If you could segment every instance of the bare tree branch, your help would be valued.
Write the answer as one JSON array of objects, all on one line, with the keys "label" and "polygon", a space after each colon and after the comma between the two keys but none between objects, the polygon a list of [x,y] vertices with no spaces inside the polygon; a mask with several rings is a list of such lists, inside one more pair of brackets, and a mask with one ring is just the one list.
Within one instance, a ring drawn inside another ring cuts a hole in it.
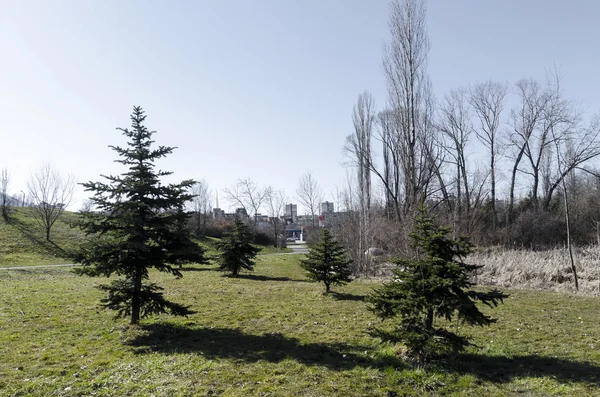
[{"label": "bare tree branch", "polygon": [[[432,123],[432,114],[433,104],[430,81],[427,72],[427,62],[429,50],[429,42],[426,24],[426,8],[424,0],[393,0],[390,5],[390,13],[389,26],[392,38],[390,43],[384,47],[383,67],[387,85],[390,113],[393,117],[386,116],[386,124],[381,135],[384,146],[384,158],[394,156],[396,161],[386,162],[384,173],[374,173],[379,176],[385,176],[382,180],[395,204],[397,215],[407,215],[413,211],[423,195],[427,195],[427,189],[432,178],[436,167],[430,161],[436,157],[431,155],[431,150],[425,150],[434,140],[434,131]],[[403,203],[399,198],[400,186],[391,184],[397,181],[402,184]]]},{"label": "bare tree branch", "polygon": [[211,206],[212,196],[209,189],[208,183],[204,180],[201,180],[191,187],[190,192],[193,196],[191,203],[191,208],[193,212],[194,229],[197,236],[203,236],[206,230],[206,226],[211,213]]},{"label": "bare tree branch", "polygon": [[233,188],[226,188],[223,190],[226,196],[226,200],[232,205],[242,207],[250,217],[253,228],[256,227],[257,219],[257,215],[261,208],[268,193],[268,187],[259,187],[254,181],[247,177],[244,179],[239,179]]},{"label": "bare tree branch", "polygon": [[496,201],[496,162],[500,147],[500,117],[503,110],[505,97],[507,93],[508,87],[506,83],[493,82],[489,80],[477,84],[470,90],[469,101],[479,121],[479,127],[475,130],[477,138],[487,148],[490,158],[489,166],[491,200],[492,224],[492,228],[495,229],[497,220]]},{"label": "bare tree branch", "polygon": [[285,237],[285,223],[282,218],[287,200],[284,190],[276,190],[269,188],[265,199],[270,223],[272,229],[275,247],[283,247],[286,240]]}]

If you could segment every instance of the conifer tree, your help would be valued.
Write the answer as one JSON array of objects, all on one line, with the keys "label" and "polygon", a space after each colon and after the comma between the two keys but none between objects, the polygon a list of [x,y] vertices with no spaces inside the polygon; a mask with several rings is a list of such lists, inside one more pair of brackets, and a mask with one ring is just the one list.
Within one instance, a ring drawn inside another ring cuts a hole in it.
[{"label": "conifer tree", "polygon": [[489,291],[477,291],[470,289],[473,285],[469,278],[482,266],[463,263],[464,258],[472,252],[473,246],[467,237],[448,238],[449,228],[435,225],[423,207],[415,222],[414,231],[409,234],[417,255],[413,258],[395,260],[398,267],[394,270],[392,280],[373,292],[367,299],[373,312],[383,320],[391,319],[397,322],[393,329],[374,328],[370,332],[385,341],[405,343],[408,354],[422,362],[426,361],[435,354],[460,351],[470,344],[468,338],[458,335],[443,327],[436,327],[435,320],[439,317],[449,321],[457,317],[460,324],[478,325],[483,326],[491,324],[496,321],[481,312],[475,303],[480,302],[491,307],[497,306],[507,295],[496,289]]},{"label": "conifer tree", "polygon": [[235,278],[241,269],[253,271],[255,259],[258,252],[258,248],[252,244],[254,236],[252,231],[247,224],[240,219],[236,218],[234,231],[224,236],[218,246],[222,252],[219,259],[220,265],[219,269],[225,271],[230,271]]},{"label": "conifer tree", "polygon": [[328,230],[324,228],[320,240],[314,247],[310,249],[305,259],[301,260],[301,267],[308,272],[308,277],[314,280],[325,284],[325,293],[330,293],[330,285],[342,285],[352,281],[350,277],[351,273],[350,267],[351,261],[347,259],[344,247],[335,241]]},{"label": "conifer tree", "polygon": [[119,129],[128,138],[127,147],[110,146],[119,156],[118,162],[129,168],[119,176],[104,176],[106,182],[88,182],[82,184],[86,191],[94,193],[91,199],[97,211],[82,213],[79,227],[88,235],[88,239],[74,258],[83,265],[79,273],[94,276],[121,276],[121,278],[99,288],[107,292],[107,297],[101,300],[105,307],[117,311],[117,317],[130,317],[130,324],[137,324],[141,318],[152,314],[167,313],[175,315],[185,315],[192,313],[188,307],[166,300],[161,292],[162,288],[149,281],[149,270],[153,268],[179,277],[183,275],[171,265],[185,263],[205,263],[204,251],[190,240],[183,226],[189,215],[184,209],[185,203],[194,197],[186,192],[195,182],[191,179],[175,184],[161,184],[161,178],[172,173],[155,169],[155,161],[172,153],[175,148],[162,146],[154,147],[151,138],[154,133],[143,126],[146,117],[141,107],[134,107],[131,117],[132,129]]}]

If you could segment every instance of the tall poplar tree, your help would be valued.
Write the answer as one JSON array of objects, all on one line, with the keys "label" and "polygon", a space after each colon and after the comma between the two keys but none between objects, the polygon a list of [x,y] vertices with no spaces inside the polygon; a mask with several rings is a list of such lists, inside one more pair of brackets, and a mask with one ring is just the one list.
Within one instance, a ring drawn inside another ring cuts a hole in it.
[{"label": "tall poplar tree", "polygon": [[167,313],[175,315],[186,315],[192,313],[187,306],[168,301],[163,296],[161,287],[149,281],[149,270],[153,268],[179,277],[183,275],[172,265],[186,263],[205,263],[204,251],[190,240],[184,227],[188,214],[184,209],[186,203],[194,197],[186,192],[196,183],[192,180],[186,180],[177,184],[161,184],[161,178],[172,173],[155,169],[155,161],[172,153],[175,148],[162,146],[155,147],[151,138],[154,133],[143,126],[146,117],[141,107],[135,106],[131,115],[132,129],[120,129],[128,139],[127,147],[110,146],[119,156],[118,162],[129,168],[119,176],[103,176],[106,182],[88,182],[82,184],[86,191],[94,193],[91,199],[97,211],[82,214],[79,226],[88,236],[88,240],[74,258],[83,265],[78,272],[93,276],[122,276],[109,283],[98,288],[107,292],[107,297],[101,300],[104,307],[118,311],[117,317],[130,317],[130,324],[137,324],[141,318],[152,314]]}]

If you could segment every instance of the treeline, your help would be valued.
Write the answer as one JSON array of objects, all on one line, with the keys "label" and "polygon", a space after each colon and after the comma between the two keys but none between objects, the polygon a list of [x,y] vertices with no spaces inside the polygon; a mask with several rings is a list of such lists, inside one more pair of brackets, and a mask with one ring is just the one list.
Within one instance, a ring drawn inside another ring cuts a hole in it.
[{"label": "treeline", "polygon": [[474,82],[468,87],[457,88],[435,99],[427,71],[429,42],[426,25],[426,2],[422,0],[391,1],[389,22],[391,39],[384,47],[383,68],[388,94],[384,106],[378,110],[374,97],[368,92],[360,94],[352,112],[354,132],[348,136],[343,147],[353,174],[339,198],[348,212],[345,244],[354,248],[355,257],[360,261],[368,247],[381,246],[393,252],[401,251],[407,245],[402,240],[413,221],[416,210],[423,201],[441,222],[451,224],[454,234],[469,234],[478,245],[495,245],[539,249],[568,243],[569,239],[578,244],[596,243],[599,239],[600,205],[599,191],[600,175],[592,163],[600,154],[600,115],[588,117],[580,108],[576,99],[567,97],[561,86],[561,77],[557,71],[547,73],[544,80],[525,78],[511,84],[497,81]]}]

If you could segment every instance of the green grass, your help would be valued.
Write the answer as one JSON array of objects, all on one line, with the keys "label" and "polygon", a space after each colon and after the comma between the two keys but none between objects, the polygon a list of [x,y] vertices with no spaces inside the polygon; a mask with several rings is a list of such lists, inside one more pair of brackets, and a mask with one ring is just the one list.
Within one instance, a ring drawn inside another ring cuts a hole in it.
[{"label": "green grass", "polygon": [[274,254],[285,253],[289,253],[293,252],[291,248],[276,248],[272,246],[264,246],[258,245],[259,250],[258,255],[265,255]]},{"label": "green grass", "polygon": [[[8,223],[0,217],[0,268],[71,263],[66,253],[76,248],[85,236],[79,229],[70,226],[77,218],[77,213],[66,212],[57,220],[51,231],[51,242],[46,241],[44,229],[37,221],[32,208],[13,208]],[[197,242],[206,249],[207,258],[213,258],[219,253],[215,244],[220,240],[210,237],[206,237]],[[289,248],[279,249],[268,246],[260,246],[259,254],[267,254],[292,252]]]},{"label": "green grass", "polygon": [[32,208],[13,208],[8,222],[0,218],[0,267],[40,265],[68,263],[65,252],[76,248],[78,243],[83,237],[83,233],[76,229],[70,227],[70,223],[76,220],[77,214],[66,211],[56,222],[51,231],[51,242],[46,241],[43,227],[37,221]]},{"label": "green grass", "polygon": [[[207,258],[214,258],[219,255],[220,251],[218,250],[217,245],[220,240],[221,239],[213,237],[207,236],[197,241],[206,251]],[[272,246],[268,246],[256,245],[259,249],[258,255],[263,255],[285,253],[291,253],[293,249],[289,248],[276,248]]]},{"label": "green grass", "polygon": [[98,308],[97,304],[102,295],[94,286],[107,280],[76,276],[64,268],[0,272],[0,396],[189,396],[414,396],[459,395],[463,396],[548,395],[575,396],[600,395],[600,330],[597,299],[549,292],[509,291],[511,297],[492,313],[499,321],[489,328],[467,328],[460,331],[472,336],[479,349],[473,348],[460,357],[418,368],[399,358],[400,347],[380,344],[365,333],[368,325],[376,321],[361,300],[376,285],[366,282],[354,282],[340,288],[331,296],[322,296],[323,285],[308,282],[298,265],[299,255],[259,256],[255,272],[236,278],[227,277],[207,266],[187,267],[181,280],[153,272],[150,277],[165,287],[169,298],[192,306],[196,313],[187,318],[160,316],[145,320],[141,326],[129,328],[124,320],[112,320],[112,313]]}]

